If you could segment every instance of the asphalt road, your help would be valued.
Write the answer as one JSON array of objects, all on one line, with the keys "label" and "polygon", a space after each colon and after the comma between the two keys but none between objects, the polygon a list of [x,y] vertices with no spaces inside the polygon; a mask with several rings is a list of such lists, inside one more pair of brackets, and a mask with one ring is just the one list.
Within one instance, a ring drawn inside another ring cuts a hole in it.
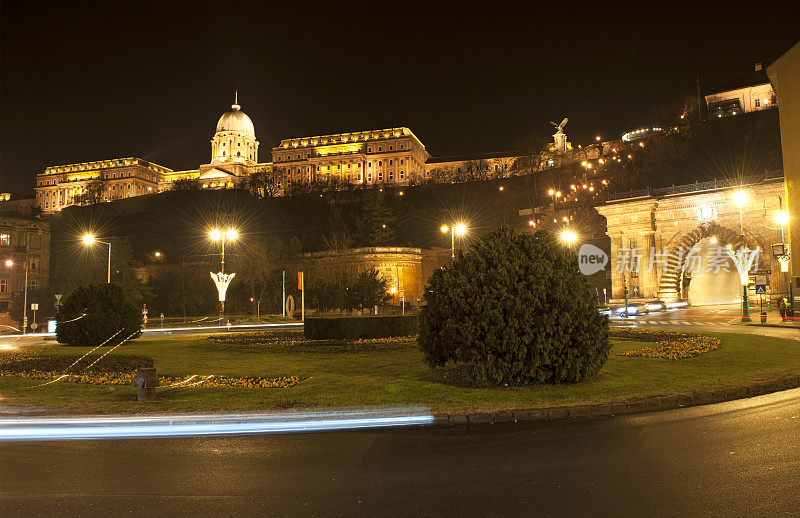
[{"label": "asphalt road", "polygon": [[562,421],[482,427],[469,430],[433,428],[220,438],[18,443],[0,443],[0,512],[3,516],[92,515],[227,516],[231,515],[332,516],[796,516],[800,505],[800,389],[729,403],[602,420]]},{"label": "asphalt road", "polygon": [[800,320],[783,322],[774,307],[769,309],[768,313],[767,326],[760,325],[758,307],[751,307],[751,323],[742,323],[739,305],[723,305],[721,306],[701,306],[670,310],[632,316],[626,319],[620,318],[612,318],[612,325],[627,325],[635,327],[654,328],[662,328],[695,332],[716,332],[754,334],[800,340]]}]

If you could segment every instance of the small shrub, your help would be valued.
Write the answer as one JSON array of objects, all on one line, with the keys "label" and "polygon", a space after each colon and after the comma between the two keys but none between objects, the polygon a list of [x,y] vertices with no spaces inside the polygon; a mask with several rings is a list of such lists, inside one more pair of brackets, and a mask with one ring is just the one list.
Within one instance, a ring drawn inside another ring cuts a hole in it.
[{"label": "small shrub", "polygon": [[389,316],[355,317],[306,318],[304,328],[305,338],[313,340],[328,339],[355,339],[384,338],[406,336],[413,336],[418,332],[419,322],[417,314],[408,316]]},{"label": "small shrub", "polygon": [[141,334],[142,320],[140,312],[122,288],[115,284],[81,286],[64,298],[57,314],[57,342],[71,346],[96,346],[114,336],[106,345],[115,345],[127,338],[136,338]]}]

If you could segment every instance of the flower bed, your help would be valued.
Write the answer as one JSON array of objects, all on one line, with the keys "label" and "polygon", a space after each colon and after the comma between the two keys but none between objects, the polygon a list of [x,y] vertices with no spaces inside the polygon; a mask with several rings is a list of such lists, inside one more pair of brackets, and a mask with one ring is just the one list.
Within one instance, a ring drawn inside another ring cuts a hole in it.
[{"label": "flower bed", "polygon": [[[178,387],[215,387],[238,388],[289,388],[301,382],[304,378],[295,376],[270,378],[266,377],[231,377],[207,375],[194,375],[192,376],[159,376],[159,387],[163,388]],[[88,371],[83,373],[73,373],[67,374],[50,371],[11,371],[0,367],[0,376],[12,376],[45,381],[51,381],[55,380],[74,383],[80,383],[96,385],[133,385],[133,373]]]},{"label": "flower bed", "polygon": [[208,340],[215,343],[235,345],[275,345],[293,347],[307,346],[311,347],[330,346],[340,347],[345,346],[377,346],[383,344],[404,344],[414,340],[414,337],[397,337],[366,339],[306,339],[301,332],[290,332],[282,334],[262,332],[220,334],[208,336]]},{"label": "flower bed", "polygon": [[637,341],[656,342],[657,345],[636,350],[629,350],[618,354],[622,356],[656,358],[673,360],[691,358],[718,349],[721,345],[721,339],[689,333],[667,330],[651,329],[612,328],[611,337],[615,339]]},{"label": "flower bed", "polygon": [[[132,385],[135,372],[140,367],[152,367],[154,363],[151,358],[131,355],[109,355],[89,371],[81,372],[81,366],[90,364],[97,358],[93,357],[83,358],[79,364],[75,363],[81,356],[63,355],[35,355],[26,351],[0,355],[0,376],[12,376],[45,381],[59,381],[97,385]],[[296,376],[280,377],[233,377],[206,375],[194,375],[190,376],[159,376],[159,386],[163,388],[168,387],[217,387],[240,388],[289,388],[299,383],[305,379]]]}]

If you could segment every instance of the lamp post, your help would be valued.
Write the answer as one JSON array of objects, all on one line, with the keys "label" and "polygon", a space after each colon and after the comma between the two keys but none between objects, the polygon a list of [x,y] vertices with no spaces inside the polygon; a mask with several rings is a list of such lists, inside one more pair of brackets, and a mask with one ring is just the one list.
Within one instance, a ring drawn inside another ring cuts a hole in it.
[{"label": "lamp post", "polygon": [[[22,333],[26,335],[27,325],[27,302],[28,280],[28,259],[27,252],[26,250],[25,261],[25,273],[24,288],[23,311],[23,328]],[[11,268],[15,265],[14,259],[7,259],[4,263],[6,267]]]},{"label": "lamp post", "polygon": [[[745,265],[744,260],[736,263],[740,270],[740,282],[742,286],[742,290],[741,294],[742,300],[742,321],[747,322],[751,321],[749,307],[749,297],[748,290],[749,280],[748,276],[749,268],[744,271]],[[742,246],[743,256],[746,256],[747,248],[745,244],[745,236],[743,228],[743,207],[747,202],[749,198],[748,193],[742,189],[734,193],[733,198],[739,208],[740,230],[740,235]]]},{"label": "lamp post", "polygon": [[212,241],[221,241],[221,267],[220,272],[216,274],[212,272],[210,274],[218,290],[220,306],[220,322],[224,315],[224,306],[227,289],[235,273],[225,274],[224,270],[225,258],[225,246],[226,240],[232,241],[238,238],[238,232],[234,229],[228,229],[224,231],[217,229],[213,229],[209,232],[209,236]]},{"label": "lamp post", "polygon": [[455,254],[455,235],[463,236],[466,232],[466,226],[462,223],[456,223],[450,226],[445,224],[440,228],[441,232],[445,234],[449,231],[451,234],[451,256],[454,260]]},{"label": "lamp post", "polygon": [[569,230],[564,230],[561,234],[561,238],[567,245],[570,250],[572,245],[576,240],[578,236],[573,232]]},{"label": "lamp post", "polygon": [[780,212],[775,215],[776,222],[780,225],[781,233],[781,255],[777,258],[781,266],[781,270],[784,274],[784,279],[787,290],[788,300],[789,298],[787,313],[790,316],[794,316],[793,301],[793,288],[789,278],[789,271],[790,255],[785,243],[784,226],[788,224],[790,218],[787,212]]},{"label": "lamp post", "polygon": [[97,240],[93,234],[89,233],[83,235],[83,241],[86,246],[90,246],[96,243],[103,244],[108,246],[107,279],[107,283],[110,284],[111,260],[111,243]]}]

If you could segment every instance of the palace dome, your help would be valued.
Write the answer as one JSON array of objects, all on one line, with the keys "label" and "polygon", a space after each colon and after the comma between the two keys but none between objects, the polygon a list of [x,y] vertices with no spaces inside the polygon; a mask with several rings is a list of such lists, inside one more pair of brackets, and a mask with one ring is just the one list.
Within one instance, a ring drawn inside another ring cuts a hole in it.
[{"label": "palace dome", "polygon": [[235,132],[244,134],[255,139],[254,125],[248,115],[241,111],[241,107],[237,104],[233,104],[230,111],[223,114],[218,121],[216,128],[216,132]]}]

